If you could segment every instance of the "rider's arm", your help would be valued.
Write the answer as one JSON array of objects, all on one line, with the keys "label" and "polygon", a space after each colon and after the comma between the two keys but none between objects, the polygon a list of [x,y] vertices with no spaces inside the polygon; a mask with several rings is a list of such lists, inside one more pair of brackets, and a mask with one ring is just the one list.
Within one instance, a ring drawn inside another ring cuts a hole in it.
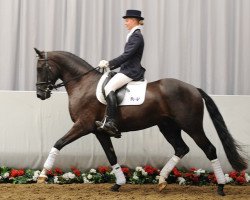
[{"label": "rider's arm", "polygon": [[119,67],[120,67],[120,65],[129,60],[134,54],[141,44],[142,42],[143,44],[143,38],[141,34],[139,33],[135,33],[130,36],[130,37],[127,44],[126,44],[124,53],[118,57],[109,61],[110,70],[111,69],[115,69]]}]

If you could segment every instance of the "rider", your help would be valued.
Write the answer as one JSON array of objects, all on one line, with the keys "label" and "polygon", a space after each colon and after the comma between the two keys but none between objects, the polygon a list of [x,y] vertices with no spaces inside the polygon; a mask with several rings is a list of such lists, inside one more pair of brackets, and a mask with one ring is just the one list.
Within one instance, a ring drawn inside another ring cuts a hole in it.
[{"label": "rider", "polygon": [[117,101],[115,91],[133,80],[136,81],[140,80],[144,78],[145,69],[141,65],[141,61],[143,53],[144,47],[144,40],[140,30],[144,19],[141,15],[141,11],[137,10],[127,10],[125,16],[122,17],[125,19],[125,25],[129,31],[126,40],[125,48],[124,49],[124,53],[118,57],[109,61],[101,60],[98,66],[101,68],[105,68],[110,67],[111,70],[121,67],[119,73],[112,77],[104,89],[105,91],[105,98],[107,102],[107,121],[104,120],[105,125],[101,122],[97,121],[96,122],[97,127],[107,133],[111,136],[121,137],[117,125]]}]

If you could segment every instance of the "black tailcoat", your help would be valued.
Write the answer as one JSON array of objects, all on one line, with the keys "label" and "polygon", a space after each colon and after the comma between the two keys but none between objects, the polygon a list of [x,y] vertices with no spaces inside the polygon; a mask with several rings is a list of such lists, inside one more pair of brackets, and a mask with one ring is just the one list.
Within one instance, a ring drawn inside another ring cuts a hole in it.
[{"label": "black tailcoat", "polygon": [[145,69],[141,66],[141,61],[143,53],[144,45],[144,40],[142,35],[140,31],[140,29],[136,29],[129,38],[128,42],[125,44],[124,53],[118,57],[109,61],[109,65],[110,65],[112,70],[116,68],[121,67],[120,72],[133,79],[134,80],[139,80],[143,78],[144,78]]}]

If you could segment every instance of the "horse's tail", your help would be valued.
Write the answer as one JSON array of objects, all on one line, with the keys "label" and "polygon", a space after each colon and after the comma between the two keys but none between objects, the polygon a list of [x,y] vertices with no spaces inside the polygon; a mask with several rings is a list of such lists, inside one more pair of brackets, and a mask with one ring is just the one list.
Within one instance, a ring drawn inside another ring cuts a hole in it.
[{"label": "horse's tail", "polygon": [[238,151],[242,151],[240,146],[235,140],[229,132],[222,116],[212,98],[207,95],[202,89],[198,88],[197,88],[205,102],[208,112],[216,129],[216,130],[221,141],[227,157],[232,167],[237,171],[241,171],[247,168],[247,163],[245,159],[240,155]]}]

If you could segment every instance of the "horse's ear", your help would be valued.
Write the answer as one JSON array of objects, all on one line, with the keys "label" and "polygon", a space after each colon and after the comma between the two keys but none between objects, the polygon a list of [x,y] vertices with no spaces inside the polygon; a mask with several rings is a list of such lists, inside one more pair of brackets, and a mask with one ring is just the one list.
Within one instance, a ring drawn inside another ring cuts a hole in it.
[{"label": "horse's ear", "polygon": [[39,57],[40,58],[44,57],[42,56],[42,52],[35,48],[34,49]]}]

